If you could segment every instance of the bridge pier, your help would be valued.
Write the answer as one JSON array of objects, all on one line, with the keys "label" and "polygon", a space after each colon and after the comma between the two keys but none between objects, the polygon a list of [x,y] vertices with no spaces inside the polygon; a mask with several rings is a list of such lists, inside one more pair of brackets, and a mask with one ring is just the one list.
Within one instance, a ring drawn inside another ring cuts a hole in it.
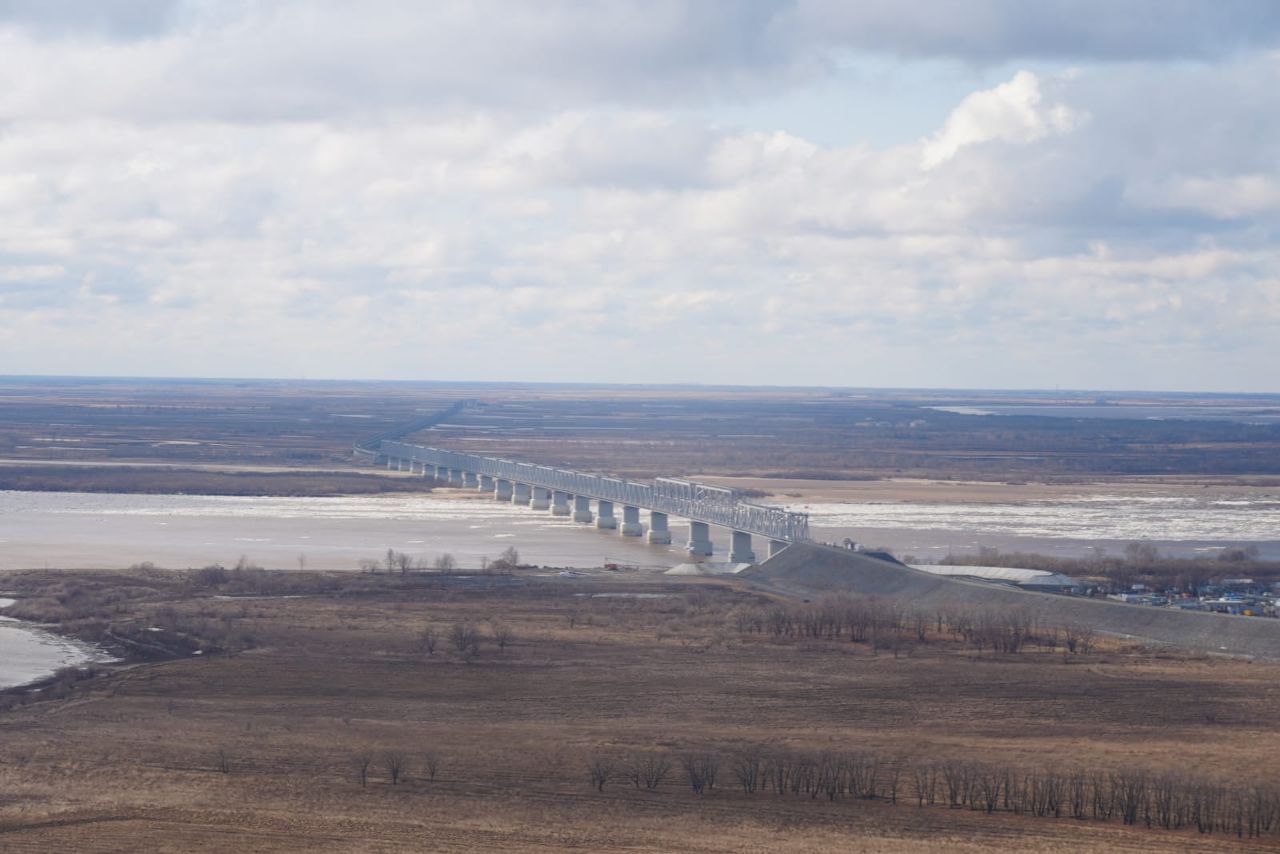
[{"label": "bridge pier", "polygon": [[505,479],[497,479],[495,483],[495,500],[504,502],[512,500],[512,482]]},{"label": "bridge pier", "polygon": [[569,494],[558,490],[552,491],[550,510],[552,516],[568,516],[572,513],[569,507]]},{"label": "bridge pier", "polygon": [[710,539],[709,523],[691,521],[689,538],[686,549],[691,555],[710,557],[713,553],[713,545]]},{"label": "bridge pier", "polygon": [[579,495],[574,497],[574,511],[572,517],[575,522],[586,523],[590,523],[593,517],[590,507],[590,501],[589,497]]},{"label": "bridge pier", "polygon": [[481,491],[488,492],[495,492],[495,480],[492,476],[486,475],[480,475],[479,482],[479,487]]},{"label": "bridge pier", "polygon": [[449,471],[447,467],[441,466],[434,466],[435,475],[435,479],[443,483],[447,483],[449,479]]},{"label": "bridge pier", "polygon": [[[671,534],[669,528],[669,519],[668,514],[656,511],[650,511],[650,526],[647,537],[647,543],[652,544],[666,545],[672,542]],[[627,532],[624,527],[623,534]]]},{"label": "bridge pier", "polygon": [[731,563],[755,563],[756,557],[752,549],[752,537],[750,533],[736,530],[732,532],[731,551],[729,559]]},{"label": "bridge pier", "polygon": [[527,483],[515,482],[513,495],[511,499],[512,503],[519,505],[531,505],[531,498],[530,487]]},{"label": "bridge pier", "polygon": [[463,485],[463,473],[457,469],[450,468],[448,471],[448,482],[450,486],[459,486]]},{"label": "bridge pier", "polygon": [[623,510],[623,520],[620,529],[620,535],[630,537],[639,537],[643,532],[639,519],[639,507],[624,505]]},{"label": "bridge pier", "polygon": [[536,510],[547,510],[551,505],[551,491],[544,487],[534,486],[532,498],[530,504],[531,509]]},{"label": "bridge pier", "polygon": [[479,488],[479,479],[477,474],[473,472],[463,472],[463,486],[471,488]]},{"label": "bridge pier", "polygon": [[614,515],[614,506],[613,502],[604,500],[598,500],[598,513],[596,521],[597,528],[602,529],[615,529],[617,526],[617,521]]}]

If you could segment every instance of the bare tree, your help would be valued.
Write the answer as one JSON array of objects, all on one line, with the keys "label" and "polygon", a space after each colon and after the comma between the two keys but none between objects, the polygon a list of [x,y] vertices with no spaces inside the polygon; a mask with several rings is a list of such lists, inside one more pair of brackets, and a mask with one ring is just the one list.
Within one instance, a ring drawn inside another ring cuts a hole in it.
[{"label": "bare tree", "polygon": [[373,755],[366,752],[358,754],[353,758],[352,762],[362,787],[367,786],[368,775],[373,762]]},{"label": "bare tree", "polygon": [[514,569],[520,565],[520,558],[518,550],[513,546],[508,546],[490,566],[495,569],[506,570]]},{"label": "bare tree", "polygon": [[664,753],[637,753],[632,756],[626,766],[625,777],[632,782],[636,789],[643,787],[649,790],[657,789],[669,773],[671,765],[670,760]]},{"label": "bare tree", "polygon": [[762,759],[758,752],[754,750],[740,752],[733,760],[732,767],[734,775],[746,793],[753,793],[761,783],[763,764]]},{"label": "bare tree", "polygon": [[396,750],[389,750],[383,754],[383,765],[385,769],[389,780],[392,785],[397,785],[407,770],[407,760],[404,754]]},{"label": "bare tree", "polygon": [[591,757],[588,761],[588,769],[591,781],[598,791],[603,791],[604,786],[611,778],[614,772],[614,763],[607,757],[598,755]]},{"label": "bare tree", "polygon": [[448,553],[444,553],[436,557],[434,564],[434,568],[438,571],[446,572],[454,570],[457,565],[456,560],[452,554]]},{"label": "bare tree", "polygon": [[431,751],[422,756],[423,769],[428,782],[433,782],[436,778],[439,768],[439,756]]},{"label": "bare tree", "polygon": [[468,623],[458,622],[453,625],[450,632],[450,641],[456,651],[460,654],[469,656],[478,654],[480,642],[480,633],[477,627]]},{"label": "bare tree", "polygon": [[500,621],[491,620],[491,632],[492,638],[499,648],[500,651],[505,651],[506,646],[514,642],[515,638],[514,631],[506,624]]},{"label": "bare tree", "polygon": [[695,794],[700,794],[705,790],[714,789],[718,766],[718,760],[714,754],[705,753],[701,754],[688,754],[683,759],[683,763],[691,788]]},{"label": "bare tree", "polygon": [[413,567],[414,561],[412,557],[408,554],[403,552],[395,552],[395,564],[401,575],[405,575]]},{"label": "bare tree", "polygon": [[434,652],[439,640],[439,631],[432,626],[428,625],[419,632],[418,641],[420,651],[426,652],[428,656],[434,655]]}]

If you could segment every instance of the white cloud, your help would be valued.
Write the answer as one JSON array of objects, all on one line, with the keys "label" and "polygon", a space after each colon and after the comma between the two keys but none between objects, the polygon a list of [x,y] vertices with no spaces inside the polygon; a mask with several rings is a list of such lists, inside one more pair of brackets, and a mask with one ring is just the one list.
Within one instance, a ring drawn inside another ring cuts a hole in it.
[{"label": "white cloud", "polygon": [[[765,7],[725,22],[698,6],[609,4],[576,22],[567,7],[513,6],[502,20],[484,20],[482,6],[442,6],[434,21],[390,3],[357,17],[345,5],[224,7],[215,21],[173,5],[162,28],[97,26],[65,38],[51,22],[0,30],[0,365],[10,371],[553,379],[1000,385],[1161,385],[1166,368],[1200,383],[1273,388],[1280,315],[1275,234],[1280,174],[1280,63],[1259,53],[1217,64],[1096,66],[1075,74],[1024,70],[966,96],[918,143],[888,147],[821,145],[780,127],[718,127],[689,105],[788,86],[820,72],[822,44],[854,40],[855,19],[834,12],[823,40],[804,28],[815,7]],[[867,5],[888,28],[888,6]]]},{"label": "white cloud", "polygon": [[1204,213],[1222,220],[1236,220],[1280,212],[1280,176],[1256,173],[1226,176],[1175,176],[1159,179],[1154,185],[1134,188],[1129,197],[1133,202],[1151,207]]},{"label": "white cloud", "polygon": [[941,130],[924,144],[922,163],[926,169],[931,169],[950,159],[967,146],[993,141],[1021,144],[1037,141],[1048,135],[1068,132],[1082,120],[1082,114],[1062,103],[1045,103],[1040,80],[1031,72],[1023,70],[1018,72],[1011,80],[992,89],[971,94],[949,115]]}]

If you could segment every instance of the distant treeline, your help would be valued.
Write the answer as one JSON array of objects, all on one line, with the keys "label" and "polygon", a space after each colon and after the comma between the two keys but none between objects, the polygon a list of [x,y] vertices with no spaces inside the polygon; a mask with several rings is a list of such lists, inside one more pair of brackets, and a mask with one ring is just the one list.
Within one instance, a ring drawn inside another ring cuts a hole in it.
[{"label": "distant treeline", "polygon": [[760,634],[778,639],[840,641],[871,644],[874,649],[892,650],[895,655],[911,645],[948,642],[970,646],[977,652],[1019,653],[1030,646],[1049,651],[1061,650],[1070,654],[1089,654],[1095,643],[1094,629],[1074,624],[1053,625],[1045,623],[1025,608],[982,608],[954,605],[928,610],[907,607],[889,599],[857,598],[836,595],[805,604],[779,603],[768,608],[739,611],[736,616],[737,629],[743,635]]},{"label": "distant treeline", "polygon": [[1177,589],[1196,594],[1206,586],[1226,578],[1247,577],[1262,585],[1280,581],[1280,561],[1259,560],[1256,547],[1227,547],[1215,555],[1202,557],[1176,557],[1162,555],[1151,543],[1129,543],[1122,555],[1112,555],[1102,552],[1086,557],[1061,557],[1021,552],[1002,552],[997,549],[983,547],[975,554],[949,554],[938,562],[944,565],[1010,567],[1044,570],[1081,578],[1104,578],[1113,588],[1126,589],[1138,581],[1156,590]]},{"label": "distant treeline", "polygon": [[243,472],[158,467],[52,466],[15,465],[0,467],[0,490],[63,492],[100,492],[146,494],[198,494],[205,495],[306,497],[397,492],[427,492],[434,481],[430,479],[393,478],[354,472],[307,471]]},{"label": "distant treeline", "polygon": [[610,783],[632,786],[636,790],[656,790],[667,782],[687,785],[693,794],[702,795],[719,787],[736,789],[747,795],[768,794],[834,802],[849,799],[915,803],[917,808],[935,807],[1083,821],[1119,821],[1129,826],[1178,831],[1193,828],[1203,834],[1223,833],[1252,838],[1280,832],[1280,790],[1271,785],[1231,786],[1182,774],[1130,769],[1066,768],[1027,770],[1007,765],[958,760],[918,760],[865,752],[825,751],[816,753],[754,745],[724,756],[708,750],[684,753],[642,752],[624,756],[600,752],[588,758],[586,769],[591,785],[600,791]]}]

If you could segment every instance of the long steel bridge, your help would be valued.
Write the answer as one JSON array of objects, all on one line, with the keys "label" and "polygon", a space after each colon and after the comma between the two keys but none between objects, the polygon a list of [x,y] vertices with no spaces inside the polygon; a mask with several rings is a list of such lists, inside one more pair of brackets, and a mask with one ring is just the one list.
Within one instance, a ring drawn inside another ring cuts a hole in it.
[{"label": "long steel bridge", "polygon": [[[648,542],[659,544],[671,543],[668,516],[684,517],[691,523],[687,549],[692,555],[710,556],[713,551],[709,526],[725,527],[732,532],[730,562],[753,563],[752,534],[768,539],[770,556],[790,543],[809,540],[808,515],[746,501],[734,490],[682,479],[661,478],[645,483],[383,439],[356,448],[357,452],[387,463],[388,468],[418,472],[457,486],[470,487],[493,492],[496,499],[521,504],[586,523],[594,521],[599,528],[618,529],[623,536],[640,536],[647,533],[639,518],[641,508],[649,511]],[[621,525],[614,514],[615,505],[622,508]],[[591,502],[596,503],[596,515],[592,515]]]}]

